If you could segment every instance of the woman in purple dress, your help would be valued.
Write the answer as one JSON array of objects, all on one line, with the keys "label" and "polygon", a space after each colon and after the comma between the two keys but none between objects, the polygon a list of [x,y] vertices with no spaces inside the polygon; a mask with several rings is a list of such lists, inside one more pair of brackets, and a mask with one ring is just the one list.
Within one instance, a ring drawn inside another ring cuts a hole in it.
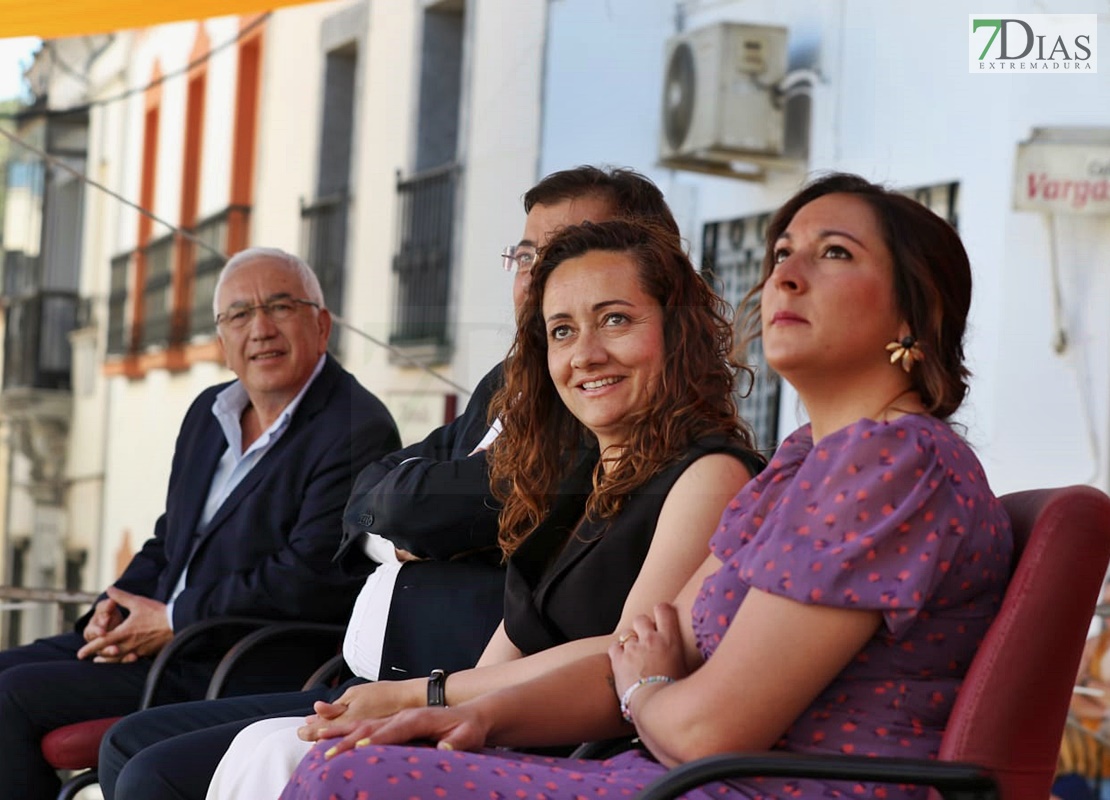
[{"label": "woman in purple dress", "polygon": [[[719,752],[766,749],[921,757],[934,756],[959,684],[1001,601],[1010,568],[1012,541],[1009,522],[973,452],[944,420],[957,410],[967,390],[962,344],[972,281],[966,253],[952,228],[923,206],[853,175],[831,175],[806,186],[779,211],[770,226],[762,275],[748,320],[758,322],[768,363],[795,387],[811,422],[785,439],[768,468],[735,496],[711,542],[712,554],[674,600],[638,617],[614,639],[607,655],[587,658],[451,708],[414,710],[362,724],[345,739],[318,744],[299,766],[282,798],[438,798],[569,800],[633,795],[671,766]],[[910,788],[764,779],[710,786],[699,794],[758,797],[923,797]],[[481,747],[550,745],[610,737],[635,731],[644,747],[602,762],[543,758]]]}]

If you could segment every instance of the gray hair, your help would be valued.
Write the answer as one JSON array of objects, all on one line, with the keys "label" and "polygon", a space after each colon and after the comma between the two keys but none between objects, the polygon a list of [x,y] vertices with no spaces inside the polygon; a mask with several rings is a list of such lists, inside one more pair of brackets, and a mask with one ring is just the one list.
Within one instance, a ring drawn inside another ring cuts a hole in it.
[{"label": "gray hair", "polygon": [[269,260],[278,262],[282,267],[298,274],[308,299],[318,304],[321,309],[325,308],[323,293],[318,278],[310,266],[299,257],[277,248],[261,247],[251,247],[236,253],[224,265],[218,277],[213,294],[213,310],[214,316],[220,312],[217,303],[220,289],[229,276],[240,268],[260,260]]}]

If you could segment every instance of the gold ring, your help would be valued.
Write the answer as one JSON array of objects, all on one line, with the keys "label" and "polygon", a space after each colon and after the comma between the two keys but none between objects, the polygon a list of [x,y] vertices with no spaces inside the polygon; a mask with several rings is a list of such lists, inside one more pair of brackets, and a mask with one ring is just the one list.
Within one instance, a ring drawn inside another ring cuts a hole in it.
[{"label": "gold ring", "polygon": [[618,637],[618,643],[622,648],[630,639],[639,638],[634,630],[630,630],[623,633]]}]

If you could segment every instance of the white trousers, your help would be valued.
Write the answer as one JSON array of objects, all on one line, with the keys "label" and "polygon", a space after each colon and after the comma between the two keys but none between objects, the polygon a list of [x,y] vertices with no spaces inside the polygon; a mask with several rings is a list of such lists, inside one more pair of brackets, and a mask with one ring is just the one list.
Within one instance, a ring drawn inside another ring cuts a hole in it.
[{"label": "white trousers", "polygon": [[297,738],[296,729],[305,723],[303,716],[263,720],[252,724],[238,734],[218,765],[205,800],[255,800],[261,798],[277,800],[294,771],[313,744]]}]

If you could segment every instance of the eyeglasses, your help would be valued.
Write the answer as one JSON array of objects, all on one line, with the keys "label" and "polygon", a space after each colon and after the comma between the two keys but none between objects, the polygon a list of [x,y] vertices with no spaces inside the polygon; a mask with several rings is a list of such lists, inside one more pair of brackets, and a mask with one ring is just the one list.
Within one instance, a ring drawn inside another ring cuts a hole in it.
[{"label": "eyeglasses", "polygon": [[298,309],[298,305],[310,306],[319,309],[321,305],[310,300],[293,298],[282,298],[268,301],[258,305],[233,304],[226,311],[216,315],[215,321],[217,325],[224,325],[233,329],[240,329],[246,327],[255,316],[256,311],[261,310],[273,321],[280,322],[291,318]]},{"label": "eyeglasses", "polygon": [[501,252],[502,266],[505,271],[512,273],[519,271],[528,272],[532,269],[537,259],[537,247],[530,245],[507,245]]}]

